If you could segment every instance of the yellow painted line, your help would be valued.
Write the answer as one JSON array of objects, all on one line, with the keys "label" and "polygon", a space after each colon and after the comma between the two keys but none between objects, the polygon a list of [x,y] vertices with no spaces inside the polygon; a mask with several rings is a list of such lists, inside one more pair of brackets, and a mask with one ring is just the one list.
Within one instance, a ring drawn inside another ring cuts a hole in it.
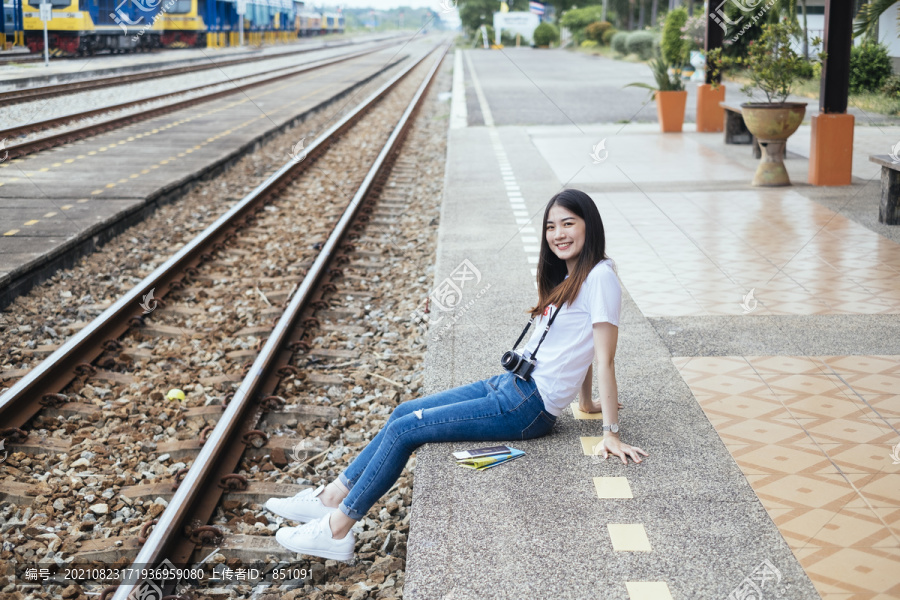
[{"label": "yellow painted line", "polygon": [[633,496],[627,477],[592,477],[599,499],[624,499],[633,498]]},{"label": "yellow painted line", "polygon": [[189,154],[193,152],[195,150],[192,148],[188,148],[190,149],[185,150],[185,154]]},{"label": "yellow painted line", "polygon": [[116,184],[114,183],[108,183],[107,185],[106,183],[106,188],[112,188],[116,186]]},{"label": "yellow painted line", "polygon": [[71,209],[73,205],[68,204],[60,207],[63,211]]},{"label": "yellow painted line", "polygon": [[52,167],[58,167],[62,166],[62,163],[57,162],[52,164]]},{"label": "yellow painted line", "polygon": [[95,190],[90,193],[93,195],[97,195],[103,193],[104,190]]},{"label": "yellow painted line", "polygon": [[1,188],[4,184],[3,182],[0,182],[0,186]]},{"label": "yellow painted line", "polygon": [[195,148],[193,149],[198,150],[202,148],[202,146],[198,145],[197,145],[193,147]]},{"label": "yellow painted line", "polygon": [[158,169],[159,167],[159,165],[153,165],[149,168],[154,169]]},{"label": "yellow painted line", "polygon": [[10,236],[14,235],[20,231],[21,230],[15,229],[13,229],[8,231],[3,234],[5,236]]},{"label": "yellow painted line", "polygon": [[137,178],[141,175],[139,174],[135,173],[137,174],[132,174],[128,177],[132,179]]},{"label": "yellow painted line", "polygon": [[127,138],[127,141],[134,141],[135,137],[134,136],[130,136],[132,137]]},{"label": "yellow painted line", "polygon": [[602,436],[598,437],[580,437],[583,451],[585,455],[592,455],[596,454],[602,456],[599,445],[603,440]]},{"label": "yellow painted line", "polygon": [[569,404],[571,409],[575,418],[575,419],[586,420],[597,420],[602,419],[602,413],[585,413],[580,410],[577,402]]},{"label": "yellow painted line", "polygon": [[216,140],[216,137],[211,137],[206,139],[207,142],[212,142]]},{"label": "yellow painted line", "polygon": [[183,157],[187,155],[184,153],[180,153],[176,156],[179,157]]},{"label": "yellow painted line", "polygon": [[674,600],[666,582],[625,582],[627,592],[629,596],[629,600]]},{"label": "yellow painted line", "polygon": [[84,159],[85,157],[85,155],[79,155],[75,158],[80,159]]},{"label": "yellow painted line", "polygon": [[102,147],[98,150],[101,152],[105,152],[108,148],[106,147]]},{"label": "yellow painted line", "polygon": [[128,179],[127,178],[123,178],[117,181],[119,182],[116,183],[127,183]]},{"label": "yellow painted line", "polygon": [[54,212],[49,212],[45,214],[44,213],[43,218],[49,218],[54,216],[58,213]]},{"label": "yellow painted line", "polygon": [[49,168],[46,167],[44,168],[39,169],[39,172],[45,172],[49,171]]},{"label": "yellow painted line", "polygon": [[640,551],[649,553],[652,549],[643,524],[616,524],[608,523],[607,528],[613,545],[614,551],[621,552],[627,551],[634,552]]},{"label": "yellow painted line", "polygon": [[141,174],[147,174],[151,171],[149,169],[145,169],[141,171]]},{"label": "yellow painted line", "polygon": [[[77,200],[77,203],[85,203],[89,201],[89,199],[85,198],[86,199],[81,199]],[[100,193],[102,191],[99,191],[96,193]]]},{"label": "yellow painted line", "polygon": [[166,164],[171,161],[168,160],[164,160],[159,163],[162,165]]},{"label": "yellow painted line", "polygon": [[95,151],[91,151],[89,152],[88,153],[89,156],[92,156],[98,153]]},{"label": "yellow painted line", "polygon": [[25,226],[31,226],[39,222],[39,220],[29,220],[24,223]]},{"label": "yellow painted line", "polygon": [[76,160],[71,158],[70,159],[66,159],[62,162],[69,164],[74,162]]},{"label": "yellow painted line", "polygon": [[150,132],[154,134],[155,134],[159,132],[159,129],[154,129]]}]

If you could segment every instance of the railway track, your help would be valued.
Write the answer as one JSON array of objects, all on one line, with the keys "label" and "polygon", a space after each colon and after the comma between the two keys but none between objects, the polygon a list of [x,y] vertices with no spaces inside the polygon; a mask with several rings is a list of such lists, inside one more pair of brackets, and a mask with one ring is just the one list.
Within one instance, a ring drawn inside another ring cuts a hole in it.
[{"label": "railway track", "polygon": [[[134,123],[252,89],[259,86],[278,81],[373,53],[393,45],[389,42],[298,67],[282,67],[232,80],[233,86],[168,104],[152,107],[140,112],[133,113],[16,144],[6,147],[9,159],[15,159],[37,152],[46,150]],[[71,114],[0,131],[0,139],[11,139],[36,132],[52,129],[95,116],[138,106],[221,86],[222,81],[97,109]]]},{"label": "railway track", "polygon": [[[385,249],[365,236],[366,227],[383,228],[403,212],[404,202],[375,209],[371,203],[380,194],[414,116],[445,53],[444,47],[432,63],[418,63],[405,69],[309,146],[301,160],[292,160],[240,202],[0,397],[0,419],[18,429],[42,410],[44,423],[62,416],[63,429],[76,434],[72,446],[53,448],[53,436],[39,440],[21,430],[9,429],[2,432],[11,451],[91,452],[86,424],[95,418],[126,417],[144,409],[152,417],[178,423],[189,435],[184,439],[161,440],[136,433],[143,451],[192,464],[168,473],[174,481],[184,477],[163,511],[155,501],[145,511],[139,545],[132,535],[121,539],[85,540],[81,547],[82,560],[119,553],[119,560],[133,550],[136,570],[166,564],[189,565],[198,545],[226,541],[226,528],[205,525],[215,513],[219,494],[291,494],[301,488],[283,485],[278,490],[257,481],[254,490],[242,489],[255,470],[236,476],[233,472],[241,460],[285,464],[288,453],[308,464],[330,450],[328,445],[312,441],[298,447],[297,439],[254,430],[264,416],[268,428],[294,423],[301,433],[337,424],[337,410],[330,406],[287,403],[285,398],[295,398],[306,380],[315,385],[334,385],[337,378],[324,374],[309,376],[295,365],[298,353],[309,364],[346,362],[351,351],[317,347],[331,333],[358,334],[357,326],[324,324],[313,313],[327,311],[337,292],[349,298],[365,297],[365,291],[350,289],[349,283],[367,279],[351,272],[368,273]],[[137,382],[127,374],[136,362],[149,359],[140,340],[163,336],[194,337],[202,341],[202,349],[217,352],[221,345],[207,340],[213,334],[192,327],[198,297],[237,304],[241,296],[214,289],[217,281],[238,282],[249,265],[265,265],[264,277],[257,279],[256,292],[273,305],[266,317],[278,316],[275,325],[246,324],[248,313],[235,309],[239,328],[226,320],[220,324],[232,341],[243,338],[266,340],[253,349],[249,343],[213,362],[226,362],[233,372],[219,375],[220,392],[240,381],[226,408],[208,403],[184,409],[160,405],[159,393],[149,393],[160,381]],[[402,88],[416,90],[401,116],[354,193],[327,176],[319,182],[352,199],[345,207],[333,201],[318,204],[321,214],[304,214],[293,227],[299,237],[318,241],[305,249],[290,243],[292,250],[275,251],[269,232],[293,207],[282,196],[292,193],[294,178],[307,176],[311,165],[334,158],[341,135],[349,139],[364,115],[385,111]],[[96,395],[98,381],[111,385],[113,396],[127,396],[127,389],[150,396],[141,407],[79,405],[68,396]],[[182,592],[199,582],[157,581],[137,582],[132,576],[115,590],[108,589],[105,597],[126,598],[138,584]],[[390,187],[395,194],[414,175],[414,164],[400,164]],[[160,486],[150,490],[104,491],[102,498],[130,498],[129,507],[143,494],[160,493]],[[199,424],[215,423],[206,439],[198,443]],[[421,85],[411,79],[410,74],[429,70]],[[234,378],[234,369],[247,362],[244,377]],[[253,248],[263,251],[260,259],[250,259]],[[365,251],[345,243],[355,239],[352,245],[369,245]],[[152,323],[169,318],[179,324]],[[287,305],[283,312],[275,306],[283,301]]]},{"label": "railway track", "polygon": [[[201,71],[282,58],[322,50],[357,45],[357,42],[343,41],[324,44],[309,48],[299,48],[276,54],[258,54],[214,62],[207,59],[197,64],[165,68],[128,74],[121,74],[65,83],[0,92],[0,105],[6,106],[50,98],[73,93],[99,89]],[[36,57],[34,61],[42,61],[43,57]]]}]

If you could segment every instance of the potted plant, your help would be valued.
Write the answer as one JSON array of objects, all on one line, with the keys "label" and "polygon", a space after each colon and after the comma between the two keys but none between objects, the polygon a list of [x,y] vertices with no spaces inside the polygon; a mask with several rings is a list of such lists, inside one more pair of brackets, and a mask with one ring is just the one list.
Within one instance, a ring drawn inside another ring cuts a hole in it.
[{"label": "potted plant", "polygon": [[[765,95],[766,102],[750,102],[741,104],[742,116],[749,131],[757,138],[761,151],[761,160],[752,181],[753,186],[783,186],[792,185],[783,162],[786,139],[797,130],[805,115],[806,102],[786,102],[793,85],[806,69],[805,59],[795,52],[791,45],[791,38],[800,35],[799,26],[785,19],[777,23],[763,25],[760,38],[749,43],[746,56],[731,58],[723,57],[721,48],[711,51],[707,59],[708,66],[715,73],[722,69],[737,66],[746,68],[751,82],[742,87],[742,91],[754,99],[754,92]],[[826,55],[819,52],[816,57],[821,61]],[[817,38],[811,41],[816,46],[821,41]]]},{"label": "potted plant", "polygon": [[657,56],[654,60],[648,61],[656,81],[656,86],[641,82],[633,82],[623,87],[635,86],[645,88],[651,91],[651,97],[656,100],[658,117],[662,132],[682,132],[687,94],[679,72],[670,76],[669,66],[661,56]]}]

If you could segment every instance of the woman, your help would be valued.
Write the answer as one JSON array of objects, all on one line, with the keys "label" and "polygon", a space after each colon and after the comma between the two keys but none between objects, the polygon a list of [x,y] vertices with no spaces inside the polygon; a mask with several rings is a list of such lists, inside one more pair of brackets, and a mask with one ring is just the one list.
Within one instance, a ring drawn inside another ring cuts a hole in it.
[{"label": "woman", "polygon": [[[601,217],[592,199],[584,192],[569,189],[554,196],[545,208],[538,274],[538,304],[529,311],[536,324],[523,354],[534,357],[535,368],[523,378],[508,371],[487,379],[397,405],[386,424],[336,481],[285,499],[270,498],[265,508],[285,518],[308,523],[302,526],[281,528],[276,535],[277,542],[295,552],[340,560],[351,559],[356,541],[350,528],[394,485],[412,452],[423,443],[528,439],[548,434],[561,413],[580,391],[580,409],[587,412],[602,410],[604,417],[602,455],[616,454],[626,465],[628,455],[638,464],[647,453],[618,439],[618,403],[614,364],[622,290],[611,262],[605,255],[605,236]],[[599,407],[591,401],[592,358],[597,362],[600,393]]]}]

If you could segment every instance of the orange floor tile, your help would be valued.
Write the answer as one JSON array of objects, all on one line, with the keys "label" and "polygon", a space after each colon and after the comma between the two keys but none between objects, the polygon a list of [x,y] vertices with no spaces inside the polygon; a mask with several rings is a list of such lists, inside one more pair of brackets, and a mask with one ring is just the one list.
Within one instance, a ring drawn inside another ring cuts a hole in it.
[{"label": "orange floor tile", "polygon": [[822,597],[831,600],[900,598],[900,382],[900,356],[834,356],[814,357],[750,356],[746,357],[676,357],[673,362]]}]

